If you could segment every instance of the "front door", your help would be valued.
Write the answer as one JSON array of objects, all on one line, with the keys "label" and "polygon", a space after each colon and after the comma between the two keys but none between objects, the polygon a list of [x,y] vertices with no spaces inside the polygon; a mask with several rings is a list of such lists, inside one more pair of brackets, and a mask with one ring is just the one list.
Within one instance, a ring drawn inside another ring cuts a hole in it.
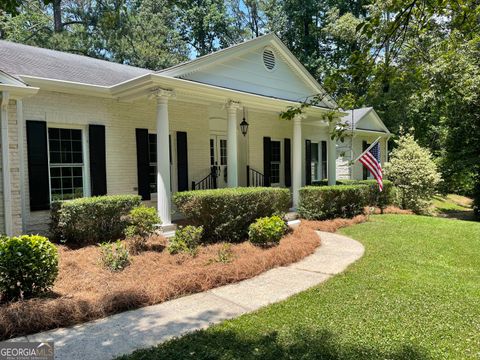
[{"label": "front door", "polygon": [[217,188],[223,188],[227,187],[227,141],[226,136],[222,135],[211,135],[210,140],[210,164],[215,170],[217,177]]}]

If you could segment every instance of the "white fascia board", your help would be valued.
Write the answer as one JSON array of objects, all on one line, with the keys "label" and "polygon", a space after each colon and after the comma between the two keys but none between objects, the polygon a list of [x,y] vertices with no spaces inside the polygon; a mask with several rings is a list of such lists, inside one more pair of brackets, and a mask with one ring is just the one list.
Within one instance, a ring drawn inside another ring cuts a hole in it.
[{"label": "white fascia board", "polygon": [[0,92],[4,92],[2,91],[8,92],[9,96],[13,99],[19,99],[35,95],[39,90],[39,88],[37,87],[33,87],[22,85],[21,86],[9,84],[0,84]]},{"label": "white fascia board", "polygon": [[112,98],[110,87],[106,86],[93,85],[84,83],[61,80],[47,78],[37,77],[33,76],[21,75],[22,80],[26,82],[31,85],[37,86],[43,90],[67,93],[71,94],[92,96],[101,97]]},{"label": "white fascia board", "polygon": [[358,128],[354,129],[354,133],[362,135],[378,135],[384,137],[391,137],[392,134],[389,131],[385,132],[372,130],[362,129],[356,129]]}]

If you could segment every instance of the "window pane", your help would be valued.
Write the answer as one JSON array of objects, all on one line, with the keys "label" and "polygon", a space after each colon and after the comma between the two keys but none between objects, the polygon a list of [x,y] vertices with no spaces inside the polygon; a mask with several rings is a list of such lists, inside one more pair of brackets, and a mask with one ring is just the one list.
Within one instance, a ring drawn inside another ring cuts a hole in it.
[{"label": "window pane", "polygon": [[318,160],[318,156],[319,152],[318,147],[318,143],[311,143],[311,156],[312,162],[317,162]]},{"label": "window pane", "polygon": [[67,140],[71,140],[71,129],[60,129],[60,137],[63,141],[63,139]]},{"label": "window pane", "polygon": [[282,161],[281,160],[280,142],[278,141],[271,141],[271,161],[278,162]]},{"label": "window pane", "polygon": [[215,165],[215,145],[214,139],[210,139],[210,164],[211,166]]},{"label": "window pane", "polygon": [[[66,166],[60,167],[50,167],[50,174],[51,196],[53,201],[60,200],[67,200],[77,198],[83,196],[83,181],[82,166],[76,166],[74,167]],[[75,176],[72,174],[78,174]]]},{"label": "window pane", "polygon": [[60,138],[60,129],[54,128],[50,128],[48,129],[49,139],[54,139],[59,140]]},{"label": "window pane", "polygon": [[227,140],[223,139],[221,139],[220,142],[220,164],[223,165],[227,165]]},{"label": "window pane", "polygon": [[271,163],[271,167],[270,180],[272,184],[276,184],[280,183],[280,164],[278,163]]},{"label": "window pane", "polygon": [[77,140],[81,142],[82,138],[81,140],[81,130],[77,129],[72,129],[71,132],[71,139],[73,140]]}]

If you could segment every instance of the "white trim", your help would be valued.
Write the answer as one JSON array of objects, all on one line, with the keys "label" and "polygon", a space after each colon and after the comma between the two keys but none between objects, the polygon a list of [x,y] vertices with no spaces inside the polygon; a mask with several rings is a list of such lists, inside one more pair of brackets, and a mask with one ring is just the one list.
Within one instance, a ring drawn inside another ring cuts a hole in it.
[{"label": "white trim", "polygon": [[74,129],[82,131],[82,153],[83,160],[82,164],[83,190],[83,197],[91,197],[90,180],[89,148],[88,125],[68,124],[59,123],[53,122],[46,122],[47,131],[47,146],[48,168],[49,190],[49,195],[50,203],[52,203],[51,174],[50,173],[51,164],[50,157],[49,136],[48,132],[49,128],[66,129]]},{"label": "white trim", "polygon": [[29,212],[27,209],[26,192],[26,187],[25,180],[26,176],[25,165],[26,165],[25,158],[25,133],[24,129],[25,123],[23,112],[23,100],[17,100],[17,121],[18,141],[19,163],[20,188],[21,208],[22,232],[23,233],[26,231],[27,225],[27,219]]},{"label": "white trim", "polygon": [[13,234],[12,202],[11,195],[11,172],[10,167],[9,144],[8,108],[10,97],[8,91],[3,91],[0,106],[1,134],[2,156],[2,166],[3,184],[4,208],[5,230],[6,236],[12,236]]},{"label": "white trim", "polygon": [[[280,153],[279,170],[279,183],[271,183],[270,185],[273,187],[284,187],[285,181],[284,176],[285,178],[284,169],[284,160],[284,156],[283,152],[284,148],[283,139],[271,138],[270,140],[270,144],[275,141],[279,143],[280,145]],[[270,165],[272,164],[272,160],[270,158]]]}]

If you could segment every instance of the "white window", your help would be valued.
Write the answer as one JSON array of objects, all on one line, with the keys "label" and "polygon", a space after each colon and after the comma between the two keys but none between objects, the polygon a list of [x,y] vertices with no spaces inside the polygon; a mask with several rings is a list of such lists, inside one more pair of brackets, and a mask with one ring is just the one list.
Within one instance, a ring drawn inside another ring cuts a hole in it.
[{"label": "white window", "polygon": [[48,131],[49,161],[50,185],[50,197],[52,201],[61,200],[68,200],[85,196],[85,178],[83,142],[82,129],[58,128],[50,127]]},{"label": "white window", "polygon": [[319,144],[317,143],[311,143],[311,179],[312,181],[316,181],[320,180],[320,176],[319,157]]},{"label": "white window", "polygon": [[281,142],[279,141],[273,141],[273,139],[270,143],[271,147],[271,151],[270,172],[270,181],[271,185],[278,185],[280,184],[281,172]]},{"label": "white window", "polygon": [[[148,134],[149,162],[149,186],[151,194],[157,194],[157,135],[150,133]],[[171,136],[169,136],[169,149],[170,171],[170,186],[171,192],[173,187],[172,180],[172,157]]]}]

